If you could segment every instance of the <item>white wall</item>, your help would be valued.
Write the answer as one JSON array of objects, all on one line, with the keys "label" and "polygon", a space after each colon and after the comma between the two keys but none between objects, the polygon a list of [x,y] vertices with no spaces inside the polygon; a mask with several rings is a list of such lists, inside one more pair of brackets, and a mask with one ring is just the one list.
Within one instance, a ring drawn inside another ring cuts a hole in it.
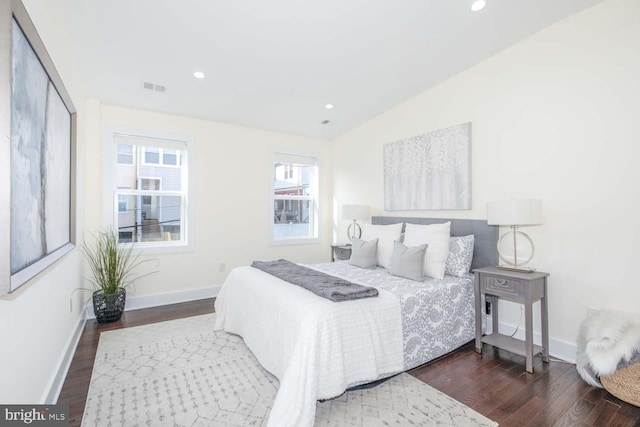
[{"label": "white wall", "polygon": [[[372,206],[375,214],[471,218],[485,219],[487,201],[514,198],[542,198],[544,206],[545,225],[527,229],[538,247],[534,263],[540,270],[550,272],[550,336],[574,344],[580,322],[588,307],[638,311],[640,289],[636,269],[640,255],[640,222],[637,214],[640,208],[640,167],[640,126],[640,3],[636,0],[608,0],[562,21],[381,115],[333,141],[335,204],[360,203]],[[387,143],[467,121],[472,121],[472,211],[383,212],[382,145]],[[507,323],[518,324],[520,310],[511,305],[500,314]],[[341,241],[347,223],[340,221],[335,224],[336,240]]]},{"label": "white wall", "polygon": [[[94,231],[105,225],[102,219],[102,147],[105,128],[113,126],[183,135],[194,141],[196,154],[191,163],[197,171],[192,193],[195,197],[195,246],[192,252],[169,255],[156,255],[159,274],[137,284],[136,295],[156,295],[221,285],[231,267],[248,264],[254,259],[286,258],[303,262],[329,261],[331,188],[329,144],[323,141],[150,112],[103,105],[98,101],[86,98],[84,85],[74,61],[76,55],[71,16],[76,10],[70,0],[24,0],[25,5],[57,68],[78,110],[77,193],[77,233],[80,243],[86,231]],[[0,403],[40,403],[54,401],[64,378],[56,378],[65,362],[66,351],[81,326],[83,312],[79,308],[88,296],[77,293],[71,298],[73,290],[87,285],[83,278],[87,270],[79,252],[75,250],[12,295],[0,298]],[[271,172],[271,153],[273,149],[318,155],[321,169],[321,206],[320,243],[300,246],[269,246],[269,195]],[[220,263],[226,263],[226,272],[218,272]],[[161,300],[166,303],[172,299],[171,294]],[[71,299],[75,309],[69,310]]]},{"label": "white wall", "polygon": [[[190,202],[194,208],[195,243],[193,252],[170,254],[155,254],[149,257],[157,259],[159,273],[136,283],[135,295],[152,295],[221,285],[232,267],[250,264],[252,260],[265,260],[283,258],[303,262],[329,261],[331,234],[330,226],[331,184],[329,143],[325,141],[240,127],[203,120],[101,104],[94,100],[88,100],[87,109],[91,125],[91,137],[85,153],[86,177],[86,230],[93,231],[104,225],[103,215],[104,201],[103,193],[97,190],[102,188],[104,173],[101,155],[105,129],[116,127],[155,134],[182,135],[193,142],[193,154],[190,159],[190,165],[194,170],[195,182],[190,183],[192,197]],[[320,243],[294,246],[269,246],[270,219],[270,180],[272,176],[271,154],[274,149],[318,155],[320,165],[322,221],[320,225]],[[219,272],[221,262],[225,264],[226,272]]]},{"label": "white wall", "polygon": [[[71,292],[82,285],[82,262],[77,249],[73,251],[11,295],[0,298],[0,403],[38,403],[51,402],[55,397],[55,377],[64,358],[65,352],[81,319],[80,296],[74,296],[74,311],[70,310]],[[81,133],[84,128],[82,108],[83,88],[74,67],[72,43],[67,18],[71,8],[68,1],[24,0],[25,5],[78,111],[79,128]],[[81,230],[83,219],[79,208],[77,230]],[[81,190],[77,194],[79,207],[83,202],[83,194]],[[83,138],[79,132],[79,153],[82,153]],[[82,166],[78,164],[78,178],[82,180]]]}]

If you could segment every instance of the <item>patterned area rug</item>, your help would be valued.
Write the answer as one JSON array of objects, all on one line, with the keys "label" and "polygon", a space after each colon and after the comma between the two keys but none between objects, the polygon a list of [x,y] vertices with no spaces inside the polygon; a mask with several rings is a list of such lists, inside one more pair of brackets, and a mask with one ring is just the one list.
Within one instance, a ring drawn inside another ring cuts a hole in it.
[{"label": "patterned area rug", "polygon": [[[142,326],[103,332],[100,337],[83,419],[84,426],[265,426],[271,405],[278,388],[278,380],[262,368],[239,337],[220,331],[213,331],[215,313]],[[386,426],[390,425],[493,426],[498,424],[407,374],[401,374],[372,388],[349,391],[334,399],[317,403],[316,426]]]}]

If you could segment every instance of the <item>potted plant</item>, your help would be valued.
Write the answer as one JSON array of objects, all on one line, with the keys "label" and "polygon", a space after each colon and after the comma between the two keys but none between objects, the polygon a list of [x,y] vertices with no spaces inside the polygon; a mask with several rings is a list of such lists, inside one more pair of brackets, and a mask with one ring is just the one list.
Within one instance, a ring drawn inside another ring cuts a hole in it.
[{"label": "potted plant", "polygon": [[107,323],[116,321],[120,319],[124,311],[126,299],[126,289],[139,279],[152,273],[135,275],[133,270],[148,260],[139,260],[139,255],[132,255],[133,244],[119,244],[117,232],[110,228],[95,235],[95,242],[91,247],[85,240],[80,249],[87,260],[94,278],[89,280],[94,286],[92,298],[95,315],[98,323]]}]

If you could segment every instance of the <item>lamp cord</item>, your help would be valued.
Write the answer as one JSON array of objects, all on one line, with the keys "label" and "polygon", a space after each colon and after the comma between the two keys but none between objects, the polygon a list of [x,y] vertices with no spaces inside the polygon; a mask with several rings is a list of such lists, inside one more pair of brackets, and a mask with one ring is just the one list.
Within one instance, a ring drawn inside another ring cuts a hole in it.
[{"label": "lamp cord", "polygon": [[514,337],[517,332],[518,332],[519,328],[520,325],[522,320],[523,314],[523,308],[524,307],[520,306],[520,318],[516,327],[514,331],[510,336],[510,337]]}]

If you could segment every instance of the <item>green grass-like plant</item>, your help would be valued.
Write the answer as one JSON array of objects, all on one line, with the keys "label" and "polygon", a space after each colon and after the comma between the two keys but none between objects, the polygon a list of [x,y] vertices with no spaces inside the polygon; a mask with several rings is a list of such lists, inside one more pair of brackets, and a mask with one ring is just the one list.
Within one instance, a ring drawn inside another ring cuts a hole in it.
[{"label": "green grass-like plant", "polygon": [[128,287],[138,280],[155,272],[135,275],[134,270],[142,264],[152,260],[139,260],[140,254],[132,255],[133,244],[124,244],[118,243],[118,234],[114,229],[110,228],[96,234],[94,245],[88,245],[85,239],[80,249],[88,262],[94,279],[87,279],[94,285],[94,290],[101,291],[106,295],[117,293],[119,289]]}]

